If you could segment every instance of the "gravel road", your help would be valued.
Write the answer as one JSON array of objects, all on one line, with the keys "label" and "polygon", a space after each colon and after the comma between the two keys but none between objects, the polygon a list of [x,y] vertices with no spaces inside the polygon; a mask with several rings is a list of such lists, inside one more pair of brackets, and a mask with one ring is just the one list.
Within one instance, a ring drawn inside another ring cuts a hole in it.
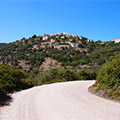
[{"label": "gravel road", "polygon": [[41,86],[32,88],[27,90],[24,90],[20,92],[18,92],[12,95],[13,99],[13,101],[10,106],[7,106],[0,108],[0,120],[120,120],[120,103],[115,102],[101,98],[92,94],[88,92],[88,87],[94,83],[94,81],[75,81],[75,82],[55,83],[57,84],[45,85]]}]

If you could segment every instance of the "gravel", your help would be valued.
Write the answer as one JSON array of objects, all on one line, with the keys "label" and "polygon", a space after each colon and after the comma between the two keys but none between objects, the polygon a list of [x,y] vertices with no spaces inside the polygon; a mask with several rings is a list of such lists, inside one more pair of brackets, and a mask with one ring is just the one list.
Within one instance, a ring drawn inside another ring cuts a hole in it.
[{"label": "gravel", "polygon": [[103,98],[96,96],[88,92],[88,87],[94,83],[96,81],[76,81],[74,82],[69,82],[52,84],[35,87],[30,89],[15,93],[12,95],[13,99],[10,105],[11,106],[5,106],[0,108],[0,120],[119,120],[120,118],[120,103],[114,102],[110,100],[107,100]]}]

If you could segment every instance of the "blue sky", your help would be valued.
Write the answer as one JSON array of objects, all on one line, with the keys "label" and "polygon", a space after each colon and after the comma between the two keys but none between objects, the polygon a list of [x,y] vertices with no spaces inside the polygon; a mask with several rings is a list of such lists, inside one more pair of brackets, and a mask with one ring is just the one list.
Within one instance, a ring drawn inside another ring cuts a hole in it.
[{"label": "blue sky", "polygon": [[35,34],[37,35],[41,35],[45,33],[68,32],[66,33],[76,34],[80,36],[84,36],[92,39],[96,41],[96,40],[100,40],[105,41],[114,39],[120,37],[120,1],[112,1],[105,0],[107,1],[101,0],[103,1],[97,0],[99,1],[92,0],[94,1],[88,0],[85,1],[79,0],[70,1],[66,0],[67,1],[61,0],[49,0],[41,1],[43,0],[31,1],[33,0],[28,1],[20,0],[17,1],[5,0],[4,1],[0,0],[0,42],[10,42],[18,40],[24,37],[29,37]]}]

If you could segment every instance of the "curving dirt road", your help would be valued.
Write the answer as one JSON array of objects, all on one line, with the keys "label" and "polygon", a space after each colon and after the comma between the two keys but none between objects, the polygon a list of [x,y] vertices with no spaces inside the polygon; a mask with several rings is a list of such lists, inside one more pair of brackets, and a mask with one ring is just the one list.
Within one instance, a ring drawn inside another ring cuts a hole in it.
[{"label": "curving dirt road", "polygon": [[13,101],[10,106],[0,108],[0,120],[119,120],[120,118],[120,104],[115,102],[98,97],[88,92],[88,87],[94,83],[94,81],[77,81],[75,82],[69,82],[47,85],[36,87],[26,90],[17,93],[12,95],[13,99]]}]

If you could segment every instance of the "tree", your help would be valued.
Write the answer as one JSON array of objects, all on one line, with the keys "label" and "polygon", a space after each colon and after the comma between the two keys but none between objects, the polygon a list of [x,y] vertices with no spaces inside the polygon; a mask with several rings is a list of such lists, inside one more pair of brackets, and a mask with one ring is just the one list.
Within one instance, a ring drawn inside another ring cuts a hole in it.
[{"label": "tree", "polygon": [[36,38],[38,36],[34,35],[33,34],[32,38]]}]

